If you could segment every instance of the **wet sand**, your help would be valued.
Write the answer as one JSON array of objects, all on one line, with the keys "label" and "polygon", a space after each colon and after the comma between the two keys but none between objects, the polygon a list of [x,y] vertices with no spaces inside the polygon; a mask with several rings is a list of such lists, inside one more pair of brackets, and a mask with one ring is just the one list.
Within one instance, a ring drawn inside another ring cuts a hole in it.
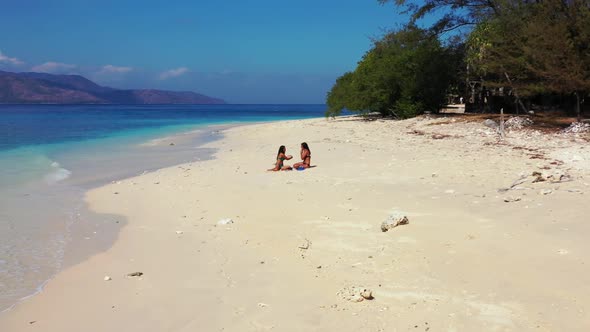
[{"label": "wet sand", "polygon": [[[48,280],[61,270],[84,260],[111,247],[118,235],[120,229],[125,223],[124,219],[113,221],[113,216],[91,212],[83,199],[86,191],[125,178],[149,172],[160,168],[190,161],[210,159],[213,149],[199,147],[220,137],[219,131],[235,125],[213,125],[148,141],[141,139],[105,142],[101,144],[83,144],[51,157],[60,161],[53,163],[51,172],[44,176],[32,174],[23,178],[7,175],[2,180],[9,180],[0,186],[0,270],[0,312],[9,308],[21,299],[39,292]],[[28,166],[15,163],[8,168],[24,167]]]}]

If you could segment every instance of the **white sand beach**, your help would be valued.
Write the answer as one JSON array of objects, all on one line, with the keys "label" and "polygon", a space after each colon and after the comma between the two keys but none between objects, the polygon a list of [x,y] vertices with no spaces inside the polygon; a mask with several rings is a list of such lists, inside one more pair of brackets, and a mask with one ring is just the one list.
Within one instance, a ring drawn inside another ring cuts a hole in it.
[{"label": "white sand beach", "polygon": [[[587,139],[574,135],[544,134],[528,130],[510,131],[502,142],[492,130],[478,122],[467,123],[453,118],[419,118],[403,121],[380,120],[365,121],[354,118],[299,120],[241,126],[224,130],[225,137],[204,146],[217,149],[215,159],[174,166],[120,181],[88,192],[86,198],[90,208],[116,223],[126,221],[113,247],[59,273],[41,292],[0,315],[0,331],[60,331],[554,331],[590,331],[590,240],[590,203],[590,150]],[[268,172],[281,143],[294,158],[285,164],[297,163],[301,141],[309,143],[314,168],[303,171]],[[407,215],[409,222],[382,233],[380,224],[395,212]],[[361,300],[360,291],[370,289],[374,299]],[[222,225],[217,222],[229,218],[234,222]],[[131,272],[141,272],[142,276],[128,277]]]}]

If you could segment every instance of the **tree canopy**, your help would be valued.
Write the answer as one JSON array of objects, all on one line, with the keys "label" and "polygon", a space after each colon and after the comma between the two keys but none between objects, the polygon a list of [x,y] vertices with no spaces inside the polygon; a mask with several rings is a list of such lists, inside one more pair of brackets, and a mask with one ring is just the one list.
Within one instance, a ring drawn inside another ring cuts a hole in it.
[{"label": "tree canopy", "polygon": [[519,91],[522,96],[530,96],[549,93],[580,96],[590,92],[590,2],[581,0],[564,1],[560,0],[544,0],[532,3],[524,2],[513,2],[503,7],[501,13],[478,24],[470,34],[467,41],[468,47],[467,63],[473,69],[473,73],[485,78],[489,85],[507,85]]},{"label": "tree canopy", "polygon": [[512,0],[378,0],[380,4],[393,3],[404,13],[409,15],[409,24],[415,24],[422,19],[431,16],[437,17],[433,24],[427,29],[435,34],[439,34],[453,30],[462,27],[475,25],[494,15],[498,14],[505,3]]},{"label": "tree canopy", "polygon": [[340,77],[328,95],[327,102],[329,108],[328,115],[337,115],[344,109],[361,112],[378,112],[384,115],[391,115],[402,118],[414,116],[425,111],[436,111],[444,101],[446,90],[452,78],[453,69],[451,65],[453,56],[451,50],[442,46],[438,39],[430,37],[426,31],[413,26],[409,26],[402,30],[385,35],[382,39],[375,42],[374,47],[364,55],[354,72],[347,73]]},{"label": "tree canopy", "polygon": [[[403,118],[415,115],[425,111],[436,111],[444,100],[445,92],[460,91],[470,79],[481,82],[488,88],[507,87],[511,92],[510,97],[516,99],[524,107],[519,98],[531,98],[541,95],[557,95],[575,99],[578,116],[580,118],[580,104],[590,92],[590,0],[378,0],[381,4],[392,3],[403,13],[408,14],[408,23],[403,29],[386,34],[363,57],[355,70],[341,76],[327,96],[328,114],[337,114],[343,109],[362,112],[378,112]],[[445,33],[464,27],[458,41],[453,43]],[[432,22],[420,28],[426,22]]]}]

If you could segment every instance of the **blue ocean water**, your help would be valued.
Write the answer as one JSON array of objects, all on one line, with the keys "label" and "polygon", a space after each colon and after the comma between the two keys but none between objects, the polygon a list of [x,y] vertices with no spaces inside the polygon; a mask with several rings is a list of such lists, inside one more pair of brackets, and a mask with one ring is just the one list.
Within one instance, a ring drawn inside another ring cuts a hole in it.
[{"label": "blue ocean water", "polygon": [[0,186],[25,181],[30,178],[42,176],[56,166],[53,156],[76,150],[83,154],[85,148],[100,147],[105,148],[109,145],[126,144],[206,125],[254,122],[317,117],[323,116],[326,105],[97,105],[0,105],[0,170]]},{"label": "blue ocean water", "polygon": [[115,135],[121,136],[168,132],[199,124],[230,123],[264,121],[318,117],[323,116],[325,105],[130,105],[0,105],[0,151],[26,146],[62,143],[109,137]]},{"label": "blue ocean water", "polygon": [[[99,248],[105,220],[112,224],[112,219],[85,211],[82,195],[89,187],[154,169],[208,157],[211,151],[198,147],[203,143],[219,137],[209,125],[237,125],[241,123],[324,117],[324,105],[85,105],[0,105],[0,311],[9,307],[22,298],[36,292],[43,283],[62,268],[68,249],[74,243],[92,243]],[[175,146],[146,144],[162,137],[177,137]],[[188,139],[177,133],[192,132]],[[75,235],[75,228],[82,230]]]}]

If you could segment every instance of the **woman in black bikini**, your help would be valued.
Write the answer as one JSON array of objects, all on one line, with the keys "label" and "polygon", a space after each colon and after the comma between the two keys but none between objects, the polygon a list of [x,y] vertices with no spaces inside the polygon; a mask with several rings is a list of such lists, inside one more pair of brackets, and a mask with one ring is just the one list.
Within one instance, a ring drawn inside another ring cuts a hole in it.
[{"label": "woman in black bikini", "polygon": [[286,155],[286,147],[282,144],[279,149],[277,154],[275,166],[273,169],[269,169],[268,171],[270,171],[292,170],[292,166],[284,165],[283,162],[284,160],[288,160],[292,159],[292,155]]},{"label": "woman in black bikini", "polygon": [[308,168],[310,167],[311,159],[311,153],[308,145],[306,142],[302,142],[304,143],[301,143],[301,158],[303,162],[297,163],[292,166],[295,168]]}]

